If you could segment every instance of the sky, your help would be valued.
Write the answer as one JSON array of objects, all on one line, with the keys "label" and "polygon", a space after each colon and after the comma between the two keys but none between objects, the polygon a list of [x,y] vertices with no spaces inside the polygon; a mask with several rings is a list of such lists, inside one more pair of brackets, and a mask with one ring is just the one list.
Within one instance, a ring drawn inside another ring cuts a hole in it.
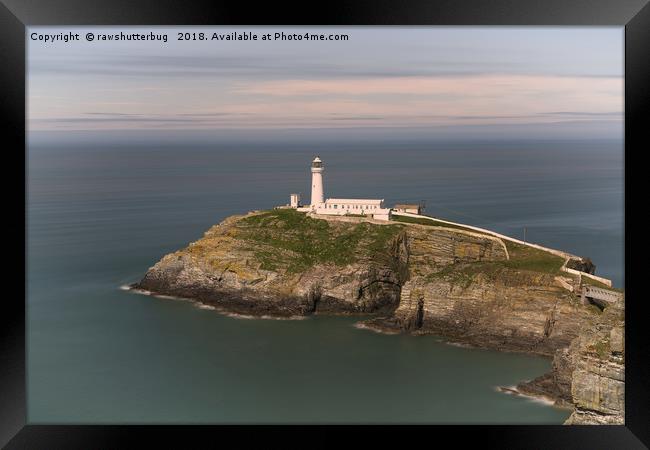
[{"label": "sky", "polygon": [[[278,131],[287,129],[416,130],[493,133],[535,129],[578,136],[587,134],[620,136],[623,119],[623,27],[462,27],[30,27],[27,32],[28,52],[28,127],[30,131],[113,131],[142,130],[167,132],[190,130]],[[177,32],[234,33],[301,33],[348,34],[348,41],[177,41]],[[169,41],[85,41],[85,33],[166,33]],[[31,33],[50,34],[80,32],[81,41],[53,43],[30,39]]]}]

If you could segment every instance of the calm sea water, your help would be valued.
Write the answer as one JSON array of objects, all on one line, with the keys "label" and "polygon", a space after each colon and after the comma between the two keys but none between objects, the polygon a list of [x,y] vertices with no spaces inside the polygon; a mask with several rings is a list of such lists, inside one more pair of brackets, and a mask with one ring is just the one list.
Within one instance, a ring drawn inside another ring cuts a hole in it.
[{"label": "calm sea water", "polygon": [[206,229],[231,214],[287,203],[289,192],[299,191],[309,200],[309,161],[318,153],[326,163],[325,196],[382,197],[388,203],[425,200],[428,214],[485,227],[520,238],[526,226],[528,240],[593,258],[599,274],[613,279],[616,286],[623,286],[623,159],[619,142],[358,142],[351,144],[215,142],[202,144],[155,142],[121,145],[102,142],[66,144],[31,142],[28,159],[28,416],[31,423],[161,423],[290,422],[561,423],[569,413],[541,403],[496,392],[494,387],[536,377],[550,368],[550,360],[531,356],[462,348],[441,343],[436,337],[389,336],[355,328],[356,317],[316,317],[293,321],[235,319],[186,302],[142,296],[120,290],[120,286],[138,280],[160,257],[199,238]]}]

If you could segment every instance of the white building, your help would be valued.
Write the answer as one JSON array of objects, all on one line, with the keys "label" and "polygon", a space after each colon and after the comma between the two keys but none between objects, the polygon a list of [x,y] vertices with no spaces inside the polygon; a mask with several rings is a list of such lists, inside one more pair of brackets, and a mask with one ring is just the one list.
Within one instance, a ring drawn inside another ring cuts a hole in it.
[{"label": "white building", "polygon": [[390,209],[384,208],[384,199],[337,199],[331,198],[320,204],[315,207],[315,213],[325,215],[356,215],[371,216],[376,219],[383,220],[389,220],[390,216]]},{"label": "white building", "polygon": [[375,219],[382,220],[389,220],[391,208],[384,208],[384,199],[336,199],[332,198],[324,200],[323,177],[324,167],[321,159],[317,156],[312,162],[311,167],[312,178],[311,199],[310,205],[305,207],[299,207],[299,199],[296,200],[293,193],[291,199],[291,207],[297,208],[302,211],[309,211],[319,215],[348,215],[369,216]]},{"label": "white building", "polygon": [[422,212],[422,206],[418,204],[395,204],[393,208],[395,211],[416,214],[420,215]]},{"label": "white building", "polygon": [[293,194],[290,194],[290,206],[293,208],[298,208],[300,205],[300,194],[295,193],[291,193]]},{"label": "white building", "polygon": [[316,156],[311,165],[312,180],[311,199],[311,205],[316,205],[324,203],[323,177],[324,168],[320,158]]}]

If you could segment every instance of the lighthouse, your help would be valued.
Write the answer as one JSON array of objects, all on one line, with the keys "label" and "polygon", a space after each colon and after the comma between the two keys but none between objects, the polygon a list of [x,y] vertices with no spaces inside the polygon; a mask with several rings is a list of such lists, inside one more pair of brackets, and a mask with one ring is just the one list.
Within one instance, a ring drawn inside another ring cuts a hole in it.
[{"label": "lighthouse", "polygon": [[323,178],[324,167],[321,158],[316,155],[311,164],[312,183],[311,192],[311,204],[302,206],[300,203],[300,198],[299,194],[290,194],[290,203],[277,208],[291,208],[301,212],[307,213],[313,216],[341,216],[366,217],[374,219],[387,221],[391,219],[391,208],[384,208],[384,199],[356,199],[332,198],[324,199]]},{"label": "lighthouse", "polygon": [[312,207],[317,207],[323,203],[324,203],[324,198],[323,181],[322,174],[324,170],[323,164],[321,159],[317,155],[311,165],[312,180],[311,197],[311,203]]}]

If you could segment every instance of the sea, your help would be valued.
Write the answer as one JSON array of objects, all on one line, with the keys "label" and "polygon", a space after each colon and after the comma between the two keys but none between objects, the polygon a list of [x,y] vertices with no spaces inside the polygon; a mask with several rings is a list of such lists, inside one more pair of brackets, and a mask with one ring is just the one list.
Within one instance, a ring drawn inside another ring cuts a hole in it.
[{"label": "sea", "polygon": [[254,319],[227,315],[186,300],[139,295],[123,288],[141,278],[161,257],[199,239],[208,228],[229,216],[289,203],[289,193],[298,192],[308,202],[310,190],[309,162],[318,154],[323,160],[325,197],[383,198],[386,204],[423,201],[428,215],[486,228],[593,259],[597,274],[612,279],[615,287],[624,288],[623,151],[621,140],[441,140],[422,138],[327,140],[218,136],[196,140],[156,138],[156,134],[142,139],[83,138],[68,139],[34,134],[29,137],[27,157],[27,376],[28,422],[35,424],[161,424],[292,423],[561,424],[571,413],[540,400],[499,392],[499,386],[510,387],[550,370],[550,358],[449,345],[439,336],[383,335],[354,325],[364,317],[314,316],[299,320]]}]

